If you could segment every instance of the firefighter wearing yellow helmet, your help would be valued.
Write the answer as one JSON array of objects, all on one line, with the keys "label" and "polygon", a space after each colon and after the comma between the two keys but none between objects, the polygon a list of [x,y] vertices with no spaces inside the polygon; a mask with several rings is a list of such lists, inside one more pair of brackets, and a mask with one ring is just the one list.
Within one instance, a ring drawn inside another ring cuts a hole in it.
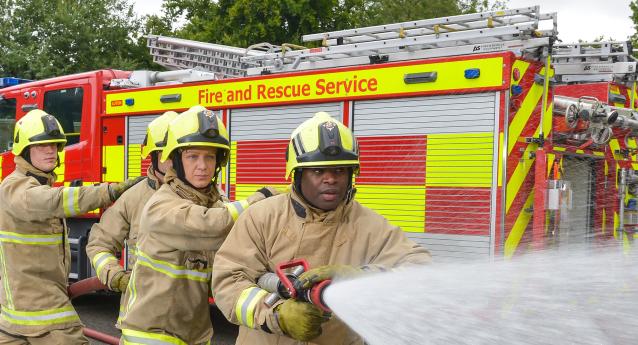
[{"label": "firefighter wearing yellow helmet", "polygon": [[217,254],[214,265],[212,285],[216,304],[230,321],[240,325],[237,344],[287,345],[314,344],[337,345],[363,344],[363,340],[338,319],[324,312],[312,304],[291,299],[280,300],[268,307],[263,301],[269,294],[257,284],[260,276],[268,272],[275,272],[277,265],[295,258],[306,259],[311,269],[300,276],[301,289],[307,289],[324,280],[352,278],[370,271],[388,270],[401,265],[430,263],[431,258],[428,252],[407,238],[399,228],[388,223],[387,219],[354,200],[353,177],[359,170],[359,153],[355,138],[348,128],[325,112],[320,112],[300,125],[291,135],[286,157],[286,177],[294,180],[293,193],[273,197],[250,208],[238,221]]},{"label": "firefighter wearing yellow helmet", "polygon": [[223,202],[215,183],[220,170],[228,161],[230,146],[228,133],[221,119],[213,112],[201,106],[194,106],[176,117],[169,125],[166,144],[161,160],[173,162],[165,176],[165,183],[147,202],[142,215],[137,249],[137,262],[133,270],[127,291],[128,301],[123,310],[124,316],[121,320],[122,344],[208,344],[213,332],[209,315],[210,277],[214,254],[223,242],[239,214],[250,205],[277,193],[273,188],[263,188],[245,200],[228,203]]},{"label": "firefighter wearing yellow helmet", "polygon": [[108,205],[134,184],[131,180],[120,184],[102,184],[94,186],[72,187],[52,187],[57,175],[52,171],[58,164],[58,152],[64,148],[66,141],[63,129],[55,117],[41,110],[33,110],[17,121],[13,138],[16,169],[0,185],[0,243],[2,283],[0,287],[0,343],[30,343],[32,338],[37,338],[38,342],[56,344],[89,344],[82,334],[82,325],[66,293],[71,262],[69,242],[67,238],[68,229],[64,218],[77,216]]},{"label": "firefighter wearing yellow helmet", "polygon": [[[135,253],[143,207],[153,194],[163,183],[164,174],[171,165],[170,161],[160,162],[163,150],[166,145],[166,140],[168,125],[178,114],[173,111],[168,111],[149,123],[142,149],[142,158],[151,158],[151,164],[147,169],[145,181],[134,186],[130,191],[126,193],[111,207],[106,210],[102,216],[99,223],[94,224],[91,229],[86,251],[99,280],[113,291],[122,292],[121,307],[126,305],[125,293],[130,277],[131,271],[134,266],[136,259]],[[117,256],[125,248],[125,268],[120,265]]]}]

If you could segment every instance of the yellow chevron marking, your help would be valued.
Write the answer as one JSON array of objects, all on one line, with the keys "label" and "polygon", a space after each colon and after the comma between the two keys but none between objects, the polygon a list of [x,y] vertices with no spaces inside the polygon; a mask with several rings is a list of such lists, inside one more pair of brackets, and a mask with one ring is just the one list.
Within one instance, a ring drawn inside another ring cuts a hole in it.
[{"label": "yellow chevron marking", "polygon": [[512,229],[509,234],[505,242],[504,254],[505,258],[511,258],[519,244],[522,237],[532,217],[531,213],[525,211],[525,209],[529,209],[531,207],[533,200],[533,193],[530,193],[526,201],[522,211],[519,214]]},{"label": "yellow chevron marking", "polygon": [[520,74],[519,80],[514,80],[514,77],[512,72],[511,79],[511,85],[518,85],[527,71],[531,63],[523,60],[515,60],[512,66],[512,71],[514,71],[514,69],[518,69],[520,73],[519,76]]},{"label": "yellow chevron marking", "polygon": [[550,136],[552,129],[552,121],[553,107],[553,103],[550,99],[543,121],[543,129],[544,137],[547,138]]},{"label": "yellow chevron marking", "polygon": [[[610,85],[609,93],[621,96],[622,95],[618,86],[616,85]],[[614,102],[613,105],[617,107],[624,107],[624,103],[620,103]]]},{"label": "yellow chevron marking", "polygon": [[[534,110],[538,105],[539,101],[542,100],[543,90],[544,92],[543,86],[534,83],[527,94],[509,127],[508,148],[508,154],[510,154],[514,146],[518,140],[524,140],[524,138],[520,138],[520,136]],[[550,127],[543,132],[546,136],[551,130],[551,120],[550,111],[552,110],[553,104],[549,102],[546,113],[546,121],[550,121],[543,127]],[[541,68],[540,75],[544,74],[544,68]],[[550,69],[550,79],[554,72],[554,71]]]},{"label": "yellow chevron marking", "polygon": [[[550,176],[551,170],[553,167],[554,161],[556,157],[556,155],[554,154],[547,154],[547,174],[548,178]],[[551,176],[549,179],[553,179]]]},{"label": "yellow chevron marking", "polygon": [[[529,158],[531,152],[535,150],[536,144],[528,144],[521,158],[522,162],[519,162],[507,185],[506,204],[506,215],[509,210],[524,181],[528,174],[535,160],[534,158]],[[537,128],[534,135],[536,137],[539,133],[539,129]]]}]

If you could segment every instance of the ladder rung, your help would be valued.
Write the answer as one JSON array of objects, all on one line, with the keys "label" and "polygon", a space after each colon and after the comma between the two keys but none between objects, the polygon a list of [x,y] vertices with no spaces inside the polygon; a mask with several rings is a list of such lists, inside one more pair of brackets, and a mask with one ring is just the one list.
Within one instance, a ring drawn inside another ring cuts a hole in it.
[{"label": "ladder rung", "polygon": [[[414,36],[420,36],[428,34],[435,34],[435,30],[432,28],[419,28],[417,29],[413,29],[405,30],[404,32],[407,37]],[[359,36],[353,36],[344,38],[344,41],[355,43],[371,41],[371,35],[361,35]],[[375,39],[390,39],[399,37],[398,33],[394,32],[387,32],[383,33],[375,34]],[[485,28],[484,20],[481,22],[474,22],[466,23],[467,25],[466,30],[481,29]],[[510,20],[505,25],[512,25],[530,22],[525,18],[518,17]],[[327,46],[332,46],[337,45],[337,39],[329,39],[325,41]],[[454,28],[460,31],[461,28]]]},{"label": "ladder rung", "polygon": [[[309,49],[293,51],[286,53],[286,58],[293,58],[299,56],[303,58],[310,56],[325,56],[330,54],[355,52],[362,50],[396,48],[415,45],[423,45],[450,42],[460,42],[475,38],[486,37],[504,37],[508,35],[520,35],[521,32],[532,32],[536,27],[532,24],[523,24],[513,27],[499,27],[486,30],[473,30],[461,31],[436,35],[430,35],[390,39],[378,42],[374,41],[352,44],[348,44],[324,47],[319,51],[314,51]],[[264,56],[256,57],[245,57],[240,60],[243,62],[250,62],[262,60],[278,58],[279,54],[265,54]]]},{"label": "ladder rung", "polygon": [[[503,45],[497,50],[489,50],[493,46],[493,42],[485,42],[486,46],[482,49],[476,50],[477,44],[474,42],[468,45],[455,45],[439,48],[424,49],[415,51],[406,51],[392,52],[387,54],[388,62],[451,56],[479,54],[496,51],[511,51],[519,53],[531,49],[535,49],[539,47],[545,47],[549,45],[549,37],[520,40],[514,40],[503,42]],[[293,67],[292,64],[287,64],[270,71],[275,72],[285,72],[340,67],[370,64],[369,56],[365,55],[361,55],[348,58],[324,59],[307,59],[301,62],[297,67]],[[265,69],[260,67],[258,68],[248,68],[248,75],[256,75],[261,73]]]},{"label": "ladder rung", "polygon": [[535,6],[516,9],[470,14],[446,17],[429,19],[391,24],[374,26],[356,29],[344,30],[306,35],[301,39],[306,42],[323,40],[325,37],[329,39],[343,37],[373,33],[380,33],[394,30],[398,30],[402,28],[407,29],[412,29],[432,26],[438,24],[449,24],[472,21],[485,20],[489,17],[501,17],[523,15],[527,15],[539,12],[539,6]]}]

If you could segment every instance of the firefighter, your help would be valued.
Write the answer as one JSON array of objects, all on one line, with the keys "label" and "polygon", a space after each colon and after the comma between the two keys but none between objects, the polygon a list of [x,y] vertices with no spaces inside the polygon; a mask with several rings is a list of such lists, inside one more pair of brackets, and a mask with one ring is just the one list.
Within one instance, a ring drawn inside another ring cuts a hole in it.
[{"label": "firefighter", "polygon": [[0,344],[89,344],[82,332],[82,324],[67,295],[67,286],[71,260],[66,217],[81,215],[97,208],[107,206],[136,182],[129,180],[119,184],[104,184],[80,187],[52,187],[57,175],[53,172],[59,161],[58,152],[62,151],[66,143],[66,138],[60,123],[52,116],[41,110],[32,110],[19,120],[15,126],[12,151],[16,168],[0,185],[0,272],[1,276],[0,299]]},{"label": "firefighter", "polygon": [[245,200],[224,204],[216,187],[216,179],[221,169],[228,161],[230,150],[228,134],[223,122],[212,112],[201,106],[194,106],[178,116],[169,124],[167,140],[162,159],[170,159],[172,163],[165,176],[165,183],[150,199],[143,210],[138,241],[137,260],[126,292],[128,299],[121,322],[122,344],[208,344],[213,334],[209,312],[210,279],[214,253],[218,250],[240,213],[253,203],[277,193],[274,189],[264,187]]},{"label": "firefighter", "polygon": [[[178,114],[173,111],[169,111],[154,120],[148,125],[141,156],[145,158],[150,156],[152,164],[148,167],[146,180],[133,187],[102,215],[100,222],[92,226],[86,250],[99,280],[113,291],[122,292],[122,297],[120,303],[121,308],[125,305],[124,294],[130,278],[130,272],[135,262],[135,251],[141,214],[144,206],[151,196],[162,184],[165,173],[171,165],[170,160],[160,161],[162,151],[166,144],[166,137],[168,125]],[[128,247],[126,260],[130,269],[126,270],[120,265],[116,255],[122,252],[125,240]]]},{"label": "firefighter", "polygon": [[217,305],[230,321],[240,325],[239,334],[236,344],[275,344],[279,345],[306,344],[363,344],[362,340],[337,318],[324,313],[314,305],[290,299],[277,301],[271,308],[262,303],[268,293],[257,285],[258,278],[266,272],[274,272],[277,264],[300,258],[306,259],[311,269],[299,277],[305,288],[326,279],[342,279],[373,271],[387,270],[405,264],[429,264],[431,257],[427,251],[406,238],[400,228],[390,225],[384,217],[354,200],[353,177],[359,173],[359,157],[357,144],[351,130],[325,112],[319,112],[312,118],[304,122],[292,133],[286,156],[286,178],[293,181],[292,192],[269,199],[251,208],[240,218],[217,254],[213,270],[212,288]]}]

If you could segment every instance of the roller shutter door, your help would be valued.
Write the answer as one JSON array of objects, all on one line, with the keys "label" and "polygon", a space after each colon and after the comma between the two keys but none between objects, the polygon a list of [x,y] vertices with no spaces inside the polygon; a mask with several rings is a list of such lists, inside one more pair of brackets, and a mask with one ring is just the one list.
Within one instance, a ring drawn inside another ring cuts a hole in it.
[{"label": "roller shutter door", "polygon": [[285,154],[289,137],[293,130],[305,120],[313,116],[316,112],[325,111],[341,121],[342,107],[341,103],[323,103],[321,104],[310,104],[254,108],[238,109],[232,109],[230,117],[231,152],[231,161],[229,181],[231,199],[240,199],[246,197],[263,185],[278,185],[282,186],[288,183],[285,179]]},{"label": "roller shutter door", "polygon": [[146,175],[146,171],[150,163],[150,159],[142,159],[141,154],[141,150],[142,144],[146,135],[146,129],[149,123],[156,119],[160,115],[146,115],[142,116],[129,116],[126,123],[127,133],[127,147],[125,159],[127,178],[131,178],[143,175]]},{"label": "roller shutter door", "polygon": [[438,259],[479,259],[489,257],[492,230],[491,217],[492,188],[496,175],[496,158],[494,140],[498,115],[498,93],[482,93],[381,100],[356,101],[353,108],[353,125],[355,134],[358,138],[361,154],[361,174],[357,181],[357,200],[389,218],[391,222],[406,231],[408,236],[428,249]]}]

